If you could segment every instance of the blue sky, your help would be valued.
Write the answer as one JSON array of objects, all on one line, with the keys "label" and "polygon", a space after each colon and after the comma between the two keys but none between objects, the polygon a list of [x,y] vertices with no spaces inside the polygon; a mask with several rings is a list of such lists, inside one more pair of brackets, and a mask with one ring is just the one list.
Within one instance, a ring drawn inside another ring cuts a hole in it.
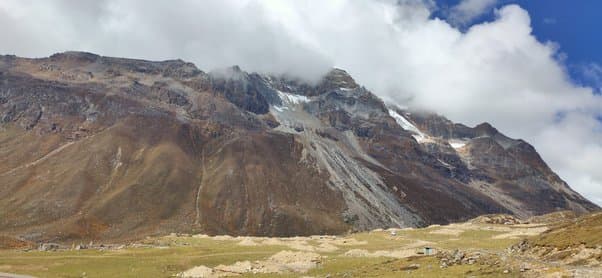
[{"label": "blue sky", "polygon": [[[575,1],[565,0],[490,0],[496,3],[481,16],[477,17],[466,26],[494,20],[494,9],[510,4],[517,4],[529,12],[534,35],[542,42],[551,41],[557,43],[559,47],[559,52],[563,54],[559,59],[566,59],[564,63],[574,83],[592,87],[599,93],[602,86],[602,30],[602,18],[599,13],[602,9],[602,1],[596,0],[579,0]],[[436,0],[437,4],[440,9],[434,13],[435,17],[446,19],[446,9],[456,5],[462,0]]]}]

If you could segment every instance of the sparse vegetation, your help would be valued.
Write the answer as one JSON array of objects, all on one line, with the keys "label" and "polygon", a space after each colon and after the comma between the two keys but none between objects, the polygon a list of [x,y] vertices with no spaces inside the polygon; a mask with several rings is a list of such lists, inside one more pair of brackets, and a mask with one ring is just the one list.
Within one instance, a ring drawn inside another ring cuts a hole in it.
[{"label": "sparse vegetation", "polygon": [[532,244],[539,246],[555,247],[561,249],[583,245],[590,248],[594,248],[598,246],[602,246],[602,213],[596,213],[592,214],[586,215],[573,220],[563,221],[557,224],[551,229],[540,236],[532,240]]},{"label": "sparse vegetation", "polygon": [[[514,224],[508,225],[473,223],[466,223],[415,229],[378,230],[336,237],[328,236],[285,238],[237,237],[222,236],[218,237],[177,235],[149,238],[123,248],[88,249],[82,250],[65,249],[53,252],[10,250],[0,251],[0,272],[27,274],[42,277],[171,277],[197,266],[219,269],[218,265],[232,265],[236,263],[263,261],[282,251],[318,253],[320,257],[318,264],[305,273],[284,272],[254,274],[250,272],[243,273],[240,277],[394,277],[409,275],[420,277],[464,277],[468,276],[513,277],[531,268],[521,266],[521,257],[512,257],[507,248],[525,239],[538,240],[552,240],[549,232],[540,237],[529,237],[531,231],[541,231],[542,224]],[[426,256],[417,253],[425,246],[430,246],[442,254],[467,254],[461,262],[444,264],[442,255]],[[582,223],[583,233],[599,226],[596,215],[577,220],[573,224]],[[544,270],[563,273],[564,268],[554,267]],[[477,260],[467,259],[469,254],[482,254]],[[348,255],[350,250],[354,250],[357,256]],[[595,235],[582,238],[594,240]]]}]

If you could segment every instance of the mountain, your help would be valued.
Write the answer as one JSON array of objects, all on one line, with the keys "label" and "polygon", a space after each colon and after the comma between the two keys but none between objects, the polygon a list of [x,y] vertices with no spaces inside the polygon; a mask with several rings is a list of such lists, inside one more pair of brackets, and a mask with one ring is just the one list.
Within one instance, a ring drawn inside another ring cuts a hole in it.
[{"label": "mountain", "polygon": [[26,240],[129,239],[170,232],[202,232],[214,234],[290,236],[294,235],[331,234],[385,227],[412,227],[466,220],[482,214],[508,213],[524,217],[567,209],[580,213],[600,209],[574,191],[552,171],[528,142],[508,138],[486,122],[473,128],[452,122],[439,115],[427,112],[403,110],[386,104],[342,70],[334,69],[315,85],[291,78],[248,73],[237,67],[211,72],[203,72],[190,63],[179,60],[156,62],[106,57],[80,52],[65,52],[40,60],[0,55],[0,233],[20,236]]}]

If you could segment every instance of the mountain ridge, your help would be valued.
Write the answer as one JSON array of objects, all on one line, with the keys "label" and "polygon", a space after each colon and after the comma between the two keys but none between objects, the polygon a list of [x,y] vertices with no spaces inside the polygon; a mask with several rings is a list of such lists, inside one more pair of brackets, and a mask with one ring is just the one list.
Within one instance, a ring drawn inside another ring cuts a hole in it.
[{"label": "mountain ridge", "polygon": [[0,144],[3,148],[0,166],[0,209],[0,231],[33,239],[105,238],[112,239],[137,238],[156,233],[200,231],[212,234],[297,235],[332,233],[387,227],[421,226],[466,220],[482,214],[505,213],[528,216],[566,209],[584,212],[600,209],[575,192],[546,165],[534,148],[525,141],[508,138],[487,123],[471,128],[432,113],[404,110],[387,105],[341,69],[334,69],[315,85],[288,78],[244,72],[237,66],[221,72],[204,72],[191,63],[180,60],[157,62],[107,57],[81,52],[66,52],[39,59],[0,56]]}]

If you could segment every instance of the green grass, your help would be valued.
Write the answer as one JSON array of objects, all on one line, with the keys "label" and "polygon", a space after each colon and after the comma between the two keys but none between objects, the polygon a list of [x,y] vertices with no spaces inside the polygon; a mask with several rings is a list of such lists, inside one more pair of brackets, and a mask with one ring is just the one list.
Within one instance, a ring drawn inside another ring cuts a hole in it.
[{"label": "green grass", "polygon": [[516,239],[493,239],[491,238],[497,235],[502,234],[505,232],[481,229],[469,229],[461,233],[457,236],[455,235],[437,234],[432,232],[445,227],[435,227],[431,228],[407,230],[398,233],[397,235],[410,239],[434,242],[434,247],[446,249],[490,249],[492,250],[503,249],[519,241]]},{"label": "green grass", "polygon": [[[482,276],[493,277],[514,277],[514,275],[503,274],[503,269],[499,267],[494,267],[478,265],[457,265],[446,268],[440,268],[438,259],[429,255],[428,257],[415,257],[403,259],[375,258],[345,258],[338,257],[326,261],[322,267],[311,271],[306,275],[318,277],[325,277],[327,274],[333,277],[461,277],[474,276],[478,277]],[[416,264],[420,265],[418,269],[412,270],[405,269],[412,264]]]},{"label": "green grass", "polygon": [[[48,252],[0,251],[0,272],[5,272],[34,275],[40,277],[82,277],[82,273],[86,273],[87,277],[169,277],[198,265],[213,267],[220,264],[229,264],[246,260],[252,261],[265,259],[282,250],[293,250],[285,245],[240,246],[236,240],[215,240],[207,238],[183,237],[163,237],[144,240],[140,242],[167,248],[129,248],[121,250],[89,250]],[[492,276],[501,275],[502,269],[478,265],[463,265],[440,269],[438,260],[433,257],[421,257],[401,259],[395,259],[383,257],[375,258],[362,258],[342,256],[346,251],[353,249],[365,249],[371,252],[378,250],[393,250],[403,248],[419,240],[432,242],[436,249],[474,249],[500,251],[515,243],[518,239],[491,239],[502,232],[481,229],[467,230],[457,236],[453,235],[433,234],[432,231],[446,227],[433,227],[429,228],[399,231],[395,237],[386,232],[357,233],[351,236],[355,239],[368,244],[339,246],[337,251],[321,253],[324,258],[320,265],[306,274],[288,274],[284,275],[266,274],[253,277],[299,277],[305,275],[324,277],[329,274],[333,277],[399,277],[408,273],[415,277],[458,277],[487,275]],[[416,263],[422,265],[416,270],[408,270],[403,267]],[[316,240],[308,240],[309,245],[316,246],[320,243]]]},{"label": "green grass", "polygon": [[359,241],[365,241],[369,243],[364,245],[353,245],[341,247],[341,249],[347,251],[353,249],[364,249],[369,251],[384,250],[394,249],[402,247],[413,242],[412,240],[407,239],[399,237],[392,237],[386,232],[378,232],[369,233],[368,232],[355,234],[352,237]]},{"label": "green grass", "polygon": [[[93,250],[46,252],[0,251],[0,271],[23,274],[28,274],[41,277],[81,277],[84,272],[90,277],[167,277],[195,266],[200,265],[215,266],[219,264],[228,264],[244,260],[259,260],[264,259],[285,248],[276,246],[246,247],[239,246],[229,241],[216,241],[204,239],[190,239],[197,242],[194,246],[180,247],[172,247],[167,249],[149,248],[134,248],[122,250],[103,251]],[[11,268],[2,267],[7,265]]]}]

